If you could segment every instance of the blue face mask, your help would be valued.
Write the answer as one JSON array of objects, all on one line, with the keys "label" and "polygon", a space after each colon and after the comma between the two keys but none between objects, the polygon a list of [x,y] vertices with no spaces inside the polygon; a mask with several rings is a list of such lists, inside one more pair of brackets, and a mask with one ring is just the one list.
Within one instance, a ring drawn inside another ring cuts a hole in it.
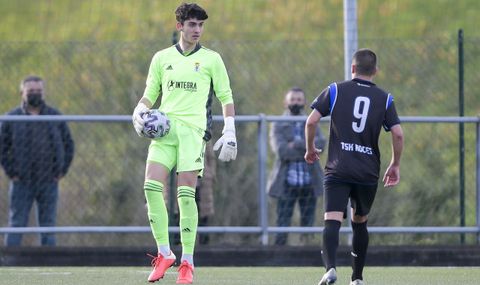
[{"label": "blue face mask", "polygon": [[290,111],[293,115],[299,115],[302,110],[303,110],[304,106],[305,105],[295,104],[291,104],[293,105],[288,105],[288,107]]}]

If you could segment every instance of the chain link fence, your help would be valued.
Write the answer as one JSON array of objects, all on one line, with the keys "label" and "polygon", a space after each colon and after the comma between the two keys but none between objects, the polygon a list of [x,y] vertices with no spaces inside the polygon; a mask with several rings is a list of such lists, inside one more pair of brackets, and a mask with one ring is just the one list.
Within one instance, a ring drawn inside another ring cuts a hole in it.
[{"label": "chain link fence", "polygon": [[[166,40],[162,42],[138,42],[0,43],[0,91],[3,97],[0,112],[4,113],[20,104],[19,82],[28,74],[38,74],[46,80],[47,102],[66,114],[129,115],[142,93],[150,59],[156,51],[171,44]],[[113,123],[69,122],[76,149],[73,163],[67,176],[61,180],[57,222],[57,226],[148,226],[142,187],[148,140],[138,138],[129,122]],[[283,95],[292,86],[300,86],[305,90],[309,102],[331,82],[343,79],[343,42],[339,40],[319,41],[209,41],[203,45],[221,53],[229,73],[238,114],[281,114],[283,110]],[[369,224],[375,226],[459,226],[458,124],[424,124],[404,124],[406,149],[402,164],[402,184],[394,191],[379,189]],[[397,109],[401,116],[458,116],[458,56],[456,38],[441,38],[425,40],[394,40],[360,39],[359,46],[372,48],[378,54],[380,71],[375,81],[395,96]],[[217,163],[217,177],[214,189],[215,214],[208,224],[214,226],[254,226],[259,225],[257,124],[253,123],[238,123],[239,158],[232,164]],[[58,245],[75,246],[153,245],[154,241],[150,234],[58,234]],[[480,39],[465,40],[465,115],[477,116],[480,110],[480,97],[475,87],[480,81],[474,69],[480,59]],[[465,124],[466,182],[466,226],[475,226],[475,124]],[[411,235],[375,236],[371,243],[388,244],[417,243],[421,244],[454,243],[460,241],[457,235]],[[211,234],[211,242],[217,244],[259,244],[259,234]],[[7,226],[8,204],[8,180],[2,171],[0,175],[0,226]],[[389,135],[381,136],[383,167],[387,165],[390,156]],[[275,225],[275,202],[269,199],[269,225]],[[319,199],[315,225],[323,226],[322,203]],[[24,235],[24,245],[38,244],[36,235]],[[214,139],[221,133],[221,124],[214,123]],[[301,244],[297,235],[291,235],[290,244]],[[321,123],[323,134],[328,135],[328,123]],[[273,154],[269,151],[268,168],[273,164]],[[298,225],[298,213],[296,209],[292,225]],[[218,101],[214,106],[215,114],[221,113]],[[308,242],[320,243],[320,237],[316,236]],[[466,242],[471,243],[477,239],[470,235]],[[32,213],[29,225],[36,226]]]}]

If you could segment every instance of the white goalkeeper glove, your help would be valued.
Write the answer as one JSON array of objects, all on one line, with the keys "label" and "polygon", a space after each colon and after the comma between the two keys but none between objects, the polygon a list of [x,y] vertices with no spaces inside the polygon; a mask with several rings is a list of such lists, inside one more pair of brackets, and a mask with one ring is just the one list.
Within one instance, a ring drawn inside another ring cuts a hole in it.
[{"label": "white goalkeeper glove", "polygon": [[214,151],[221,149],[218,158],[222,161],[227,162],[231,160],[235,160],[237,155],[237,145],[235,131],[234,117],[230,116],[224,119],[224,127],[222,133],[223,134],[217,142],[213,146]]},{"label": "white goalkeeper glove", "polygon": [[144,136],[142,132],[142,131],[144,127],[144,119],[142,118],[143,114],[149,110],[149,108],[143,103],[139,103],[134,110],[132,117],[132,122],[135,130],[139,136]]}]

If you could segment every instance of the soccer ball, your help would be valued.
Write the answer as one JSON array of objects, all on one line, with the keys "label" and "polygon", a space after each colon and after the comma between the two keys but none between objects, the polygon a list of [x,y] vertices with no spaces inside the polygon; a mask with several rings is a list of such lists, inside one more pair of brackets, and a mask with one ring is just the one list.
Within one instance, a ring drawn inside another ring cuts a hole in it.
[{"label": "soccer ball", "polygon": [[152,139],[160,138],[165,136],[169,133],[170,127],[170,121],[166,115],[166,114],[162,112],[157,109],[151,109],[143,114],[142,117],[144,120],[144,126],[142,132],[145,137]]}]

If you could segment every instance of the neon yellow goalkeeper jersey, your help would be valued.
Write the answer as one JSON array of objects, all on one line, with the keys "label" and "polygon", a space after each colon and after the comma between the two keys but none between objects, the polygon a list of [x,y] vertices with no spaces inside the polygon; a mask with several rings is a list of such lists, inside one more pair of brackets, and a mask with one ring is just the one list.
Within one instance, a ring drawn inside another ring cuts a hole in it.
[{"label": "neon yellow goalkeeper jersey", "polygon": [[233,103],[233,99],[228,75],[225,66],[221,57],[218,53],[203,47],[199,43],[191,53],[183,56],[180,46],[177,44],[156,53],[151,62],[146,83],[146,88],[143,96],[149,100],[153,105],[161,94],[161,103],[159,109],[165,113],[170,118],[174,118],[202,129],[208,134],[211,126],[211,105],[213,94],[217,97],[222,105]]}]

